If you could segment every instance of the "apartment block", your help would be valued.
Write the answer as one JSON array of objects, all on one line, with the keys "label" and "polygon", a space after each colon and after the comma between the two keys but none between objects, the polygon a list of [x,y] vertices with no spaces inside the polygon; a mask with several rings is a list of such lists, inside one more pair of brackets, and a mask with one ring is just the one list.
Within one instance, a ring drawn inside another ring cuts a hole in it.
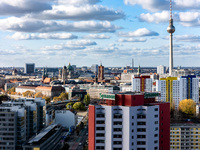
[{"label": "apartment block", "polygon": [[156,90],[158,93],[159,91],[161,95],[159,99],[158,99],[159,101],[170,102],[171,107],[175,107],[177,109],[179,105],[179,102],[184,99],[191,99],[195,101],[197,104],[199,101],[199,86],[198,88],[199,79],[195,77],[197,76],[191,75],[187,75],[189,76],[182,76],[178,79],[177,77],[173,77],[161,78],[161,79],[156,81]]},{"label": "apartment block", "polygon": [[132,91],[135,92],[152,92],[152,78],[151,80],[150,76],[144,75],[139,76],[141,77],[133,77],[132,80]]},{"label": "apartment block", "polygon": [[169,150],[170,138],[170,103],[156,103],[154,98],[141,93],[126,92],[126,93],[115,94],[111,95],[106,95],[102,96],[102,100],[100,104],[96,105],[89,105],[89,137],[88,135],[89,143],[89,150],[111,149],[114,150],[157,150],[155,149]]},{"label": "apartment block", "polygon": [[178,123],[180,124],[171,124],[170,129],[170,149],[173,150],[182,150],[186,149],[193,150],[199,150],[200,148],[200,124],[192,124],[187,123],[182,124]]}]

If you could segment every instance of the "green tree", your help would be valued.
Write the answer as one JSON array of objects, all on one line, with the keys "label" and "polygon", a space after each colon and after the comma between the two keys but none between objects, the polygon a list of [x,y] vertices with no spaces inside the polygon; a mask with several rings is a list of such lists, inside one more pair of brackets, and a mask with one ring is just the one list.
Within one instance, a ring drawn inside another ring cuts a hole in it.
[{"label": "green tree", "polygon": [[73,104],[73,102],[69,102],[66,106],[66,109],[72,109],[73,107],[74,102]]},{"label": "green tree", "polygon": [[85,110],[85,106],[80,102],[76,102],[73,106],[73,109],[76,110]]},{"label": "green tree", "polygon": [[179,110],[187,115],[194,115],[196,111],[196,103],[191,99],[185,99],[181,101],[180,100],[179,106]]},{"label": "green tree", "polygon": [[90,95],[88,94],[84,96],[84,98],[83,102],[86,106],[90,104]]}]

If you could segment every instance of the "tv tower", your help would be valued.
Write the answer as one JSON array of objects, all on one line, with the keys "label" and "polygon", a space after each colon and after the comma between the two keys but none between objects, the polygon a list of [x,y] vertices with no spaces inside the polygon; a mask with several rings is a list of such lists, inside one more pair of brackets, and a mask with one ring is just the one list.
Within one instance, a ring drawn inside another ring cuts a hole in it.
[{"label": "tv tower", "polygon": [[175,27],[173,26],[172,11],[172,0],[170,0],[170,16],[169,25],[167,29],[167,31],[170,35],[170,44],[169,42],[170,46],[170,47],[169,51],[170,49],[169,53],[170,51],[169,64],[169,75],[172,76],[173,68],[173,34],[175,31]]}]

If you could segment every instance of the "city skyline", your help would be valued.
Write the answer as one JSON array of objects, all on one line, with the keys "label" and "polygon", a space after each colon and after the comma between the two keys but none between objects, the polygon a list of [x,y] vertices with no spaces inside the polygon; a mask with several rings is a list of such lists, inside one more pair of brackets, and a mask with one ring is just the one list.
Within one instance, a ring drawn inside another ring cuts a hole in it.
[{"label": "city skyline", "polygon": [[[93,0],[75,0],[68,2],[64,0],[43,0],[42,2],[39,0],[16,0],[2,0],[0,3],[0,50],[1,54],[0,67],[10,67],[8,66],[22,67],[26,63],[33,63],[37,66],[59,67],[70,63],[79,66],[90,66],[93,64],[100,64],[101,61],[104,66],[131,66],[131,61],[134,57],[134,66],[150,66],[155,67],[160,65],[164,65],[168,67],[169,61],[169,37],[166,30],[168,26],[168,21],[170,17],[169,4],[169,0],[121,0],[117,1]],[[200,65],[199,61],[200,45],[197,43],[200,41],[199,30],[200,4],[200,0],[193,0],[189,1],[183,0],[172,0],[174,25],[176,28],[176,33],[174,33],[174,67],[181,66],[196,66]]]}]

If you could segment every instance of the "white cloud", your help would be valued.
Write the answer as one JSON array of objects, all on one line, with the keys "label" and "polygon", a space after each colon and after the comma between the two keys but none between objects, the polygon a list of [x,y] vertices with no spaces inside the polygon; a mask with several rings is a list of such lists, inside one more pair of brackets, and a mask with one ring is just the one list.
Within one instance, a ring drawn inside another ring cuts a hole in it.
[{"label": "white cloud", "polygon": [[[175,13],[173,16],[173,18],[175,22],[179,22],[181,25],[186,26],[199,26],[200,24],[200,12],[196,12],[190,11],[192,12],[183,12]],[[157,23],[168,22],[169,20],[169,11],[161,11],[163,12],[155,13],[145,13],[147,14],[142,13],[139,17],[139,20],[142,21],[148,22],[153,23],[151,22]]]},{"label": "white cloud", "polygon": [[7,36],[7,38],[17,40],[31,40],[46,39],[55,39],[62,40],[73,39],[77,39],[78,37],[70,33],[55,33],[53,34],[47,33],[33,34],[35,33],[29,34],[22,33],[20,32],[16,32],[16,33],[10,36]]},{"label": "white cloud", "polygon": [[198,35],[177,35],[173,38],[177,41],[180,42],[200,42],[200,36]]},{"label": "white cloud", "polygon": [[113,9],[100,5],[86,5],[82,6],[66,5],[68,6],[60,5],[54,5],[52,9],[53,10],[48,10],[41,12],[43,13],[36,14],[32,14],[28,15],[29,18],[33,18],[48,19],[61,19],[80,20],[92,20],[90,19],[97,20],[107,20],[111,21],[124,18],[125,16],[125,14],[121,11],[116,11]]},{"label": "white cloud", "polygon": [[170,13],[168,12],[170,11],[162,11],[162,12],[150,14],[151,13],[145,13],[147,14],[143,13],[141,14],[139,18],[140,21],[151,22],[160,23],[161,22],[165,22],[169,20]]},{"label": "white cloud", "polygon": [[57,0],[58,4],[73,5],[80,5],[91,4],[95,4],[101,1],[99,0]]},{"label": "white cloud", "polygon": [[132,38],[127,38],[129,39],[119,39],[118,42],[146,42],[147,39],[143,38],[136,39]]},{"label": "white cloud", "polygon": [[40,0],[1,0],[0,3],[0,15],[5,15],[3,16],[10,15],[24,15],[24,13],[29,13],[41,11],[49,9],[51,9],[51,5],[47,2],[49,1],[53,1],[51,0],[42,1]]},{"label": "white cloud", "polygon": [[85,36],[82,38],[89,39],[110,39],[111,37],[104,34],[99,34],[101,35],[97,34],[90,34]]},{"label": "white cloud", "polygon": [[6,19],[1,19],[0,25],[0,29],[3,30],[13,31],[22,32],[52,32],[56,31],[75,32],[94,32],[98,33],[103,32],[114,32],[121,27],[113,25],[108,21],[101,22],[89,21],[83,21],[70,23],[65,21],[58,21],[38,20],[34,19],[22,18],[11,17]]},{"label": "white cloud", "polygon": [[124,33],[126,32],[119,32],[118,34],[119,36],[128,37],[135,37],[150,36],[158,36],[159,34],[157,32],[151,31],[145,28],[142,28],[138,29],[135,31]]},{"label": "white cloud", "polygon": [[49,51],[66,50],[78,50],[85,49],[87,45],[88,46],[92,46],[97,45],[96,42],[89,40],[78,40],[74,41],[68,41],[65,43],[63,43],[51,46],[47,46],[40,48],[44,51],[48,51],[51,50]]},{"label": "white cloud", "polygon": [[[147,10],[155,12],[156,11],[169,10],[169,0],[124,0],[124,3],[128,5],[128,4],[132,5],[136,5],[137,4],[143,6],[141,7]],[[182,10],[195,9],[199,9],[200,7],[200,0],[174,0],[173,2],[172,0],[173,9],[178,10]]]}]

